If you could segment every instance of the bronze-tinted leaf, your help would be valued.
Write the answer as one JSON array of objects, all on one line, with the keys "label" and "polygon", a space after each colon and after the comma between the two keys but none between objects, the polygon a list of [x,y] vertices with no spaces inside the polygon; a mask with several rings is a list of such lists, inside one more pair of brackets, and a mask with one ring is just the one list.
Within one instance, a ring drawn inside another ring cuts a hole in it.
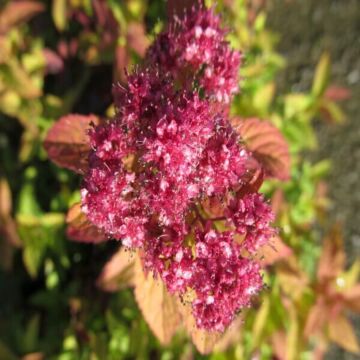
[{"label": "bronze-tinted leaf", "polygon": [[87,169],[88,163],[88,155],[90,148],[87,133],[92,124],[99,124],[100,121],[98,117],[94,115],[82,115],[72,114],[60,118],[52,127],[45,138],[44,145],[50,159],[59,166],[67,168],[81,174]]},{"label": "bronze-tinted leaf", "polygon": [[340,346],[348,351],[355,353],[360,353],[360,349],[359,344],[352,325],[348,319],[343,315],[339,315],[335,318],[329,322],[329,338],[334,342]]},{"label": "bronze-tinted leaf", "polygon": [[66,218],[67,228],[67,236],[71,239],[75,241],[93,243],[97,243],[102,242],[107,240],[108,238],[103,231],[98,228],[89,221],[84,213],[82,212],[80,203],[75,203],[69,210]]},{"label": "bronze-tinted leaf", "polygon": [[144,24],[137,22],[132,22],[128,24],[127,34],[127,38],[128,46],[136,52],[139,56],[143,57],[149,44],[149,40],[146,36],[146,30],[144,26]]},{"label": "bronze-tinted leaf", "polygon": [[136,259],[138,256],[131,252],[127,248],[121,247],[111,258],[105,265],[97,281],[97,285],[102,289],[106,291],[113,292],[134,285],[134,266]]},{"label": "bronze-tinted leaf", "polygon": [[35,15],[44,10],[44,5],[36,1],[21,0],[19,1],[10,1],[3,9],[0,13],[0,34],[5,33],[12,27],[17,26],[27,21]]},{"label": "bronze-tinted leaf", "polygon": [[272,334],[271,339],[272,347],[273,351],[276,356],[277,359],[281,360],[285,360],[286,358],[286,335],[284,331],[279,330]]},{"label": "bronze-tinted leaf", "polygon": [[184,304],[179,302],[179,309],[183,320],[183,324],[191,337],[193,343],[198,351],[202,354],[208,354],[212,352],[215,346],[222,336],[222,334],[218,332],[211,332],[201,329],[197,327],[194,317],[192,314],[191,304],[185,303]]},{"label": "bronze-tinted leaf", "polygon": [[292,249],[283,242],[279,236],[273,236],[267,244],[261,247],[257,252],[260,257],[262,264],[267,265],[271,265],[275,263],[292,255]]},{"label": "bronze-tinted leaf", "polygon": [[303,293],[306,289],[309,284],[309,280],[305,272],[301,268],[298,263],[297,259],[294,255],[287,258],[286,257],[286,261],[283,261],[277,265],[277,276],[282,289],[288,296],[294,299],[300,298]]},{"label": "bronze-tinted leaf", "polygon": [[144,317],[150,328],[158,339],[163,344],[168,344],[171,340],[177,329],[180,321],[180,315],[178,309],[178,305],[174,297],[170,294],[168,292],[163,282],[159,278],[155,279],[152,273],[144,273],[140,258],[138,257],[135,264],[135,276],[134,280],[135,288],[135,297]]},{"label": "bronze-tinted leaf", "polygon": [[339,226],[334,226],[334,227],[329,234],[324,240],[323,247],[318,266],[317,273],[317,277],[320,282],[335,278],[343,271],[345,264],[346,256],[343,247],[343,241],[340,228]]},{"label": "bronze-tinted leaf", "polygon": [[349,309],[359,314],[360,314],[360,283],[356,284],[356,285],[349,289],[346,289],[343,293],[342,291],[342,296],[345,302],[345,306]]},{"label": "bronze-tinted leaf", "polygon": [[232,124],[244,141],[246,146],[253,154],[256,159],[260,162],[264,169],[267,176],[277,178],[281,180],[288,180],[290,177],[290,160],[289,147],[281,132],[272,124],[266,121],[262,121],[256,118],[241,119],[236,118],[232,120]]},{"label": "bronze-tinted leaf", "polygon": [[329,316],[329,308],[322,303],[318,302],[311,308],[308,314],[305,325],[304,330],[304,336],[307,337],[311,336],[316,334],[323,329],[323,327],[328,320]]}]

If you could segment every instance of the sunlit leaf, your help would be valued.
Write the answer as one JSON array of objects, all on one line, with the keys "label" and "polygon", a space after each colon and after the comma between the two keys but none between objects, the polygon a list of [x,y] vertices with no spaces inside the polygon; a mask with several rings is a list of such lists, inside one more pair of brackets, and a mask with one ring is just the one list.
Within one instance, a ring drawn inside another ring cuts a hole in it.
[{"label": "sunlit leaf", "polygon": [[312,104],[312,100],[311,97],[302,93],[290,93],[284,97],[284,114],[287,119],[290,119],[295,116],[300,116],[300,118],[302,117]]},{"label": "sunlit leaf", "polygon": [[129,250],[122,246],[111,258],[105,265],[100,275],[97,280],[97,284],[102,290],[113,292],[134,285],[134,268],[137,255],[136,255]]},{"label": "sunlit leaf", "polygon": [[34,99],[38,97],[42,94],[42,90],[39,86],[23,67],[16,59],[12,58],[13,59],[8,60],[6,65],[0,65],[1,74],[4,82],[9,89],[13,90],[24,98],[27,99]]},{"label": "sunlit leaf", "polygon": [[178,309],[178,305],[175,298],[170,294],[168,292],[163,282],[159,279],[154,278],[152,273],[144,273],[140,258],[137,258],[135,265],[135,276],[134,280],[135,288],[134,292],[136,300],[148,325],[158,339],[163,344],[168,344],[171,340],[177,329],[180,321],[180,315]]},{"label": "sunlit leaf", "polygon": [[64,215],[60,213],[48,213],[39,217],[28,215],[17,215],[16,222],[17,220],[19,234],[23,244],[23,260],[28,273],[34,278],[36,277],[44,257],[45,253],[48,248],[56,247],[61,240],[62,232],[64,224]]},{"label": "sunlit leaf", "polygon": [[108,240],[108,237],[98,228],[89,221],[84,213],[82,212],[80,203],[75,203],[69,210],[66,218],[67,228],[67,236],[72,240],[81,242],[96,243],[102,242]]},{"label": "sunlit leaf", "polygon": [[340,346],[348,351],[355,353],[360,353],[360,349],[359,344],[352,325],[348,319],[343,315],[339,315],[330,321],[329,322],[329,338],[334,342]]},{"label": "sunlit leaf", "polygon": [[249,118],[247,119],[235,119],[231,122],[245,142],[246,147],[251,151],[264,168],[267,175],[282,180],[286,180],[290,178],[290,157],[288,144],[279,130],[269,122],[260,120],[256,118]]},{"label": "sunlit leaf", "polygon": [[258,346],[265,326],[267,322],[270,309],[270,301],[269,297],[264,297],[264,298],[259,309],[256,313],[254,322],[252,330],[253,342],[254,346]]},{"label": "sunlit leaf", "polygon": [[316,68],[315,74],[312,87],[312,94],[315,96],[321,96],[324,92],[328,83],[328,79],[330,74],[330,57],[328,53],[323,53],[320,59]]},{"label": "sunlit leaf", "polygon": [[268,243],[260,248],[257,253],[261,260],[261,263],[265,265],[271,265],[282,259],[286,258],[292,255],[292,249],[283,242],[279,236],[273,236]]},{"label": "sunlit leaf", "polygon": [[329,308],[323,304],[319,302],[314,305],[310,310],[307,317],[304,329],[304,333],[305,337],[308,337],[316,334],[323,329],[323,327],[328,320],[329,314]]},{"label": "sunlit leaf", "polygon": [[343,247],[343,240],[341,232],[339,226],[334,226],[334,227],[325,239],[323,245],[323,247],[319,262],[318,264],[317,277],[319,281],[324,281],[335,278],[343,271],[345,264],[345,253]]},{"label": "sunlit leaf", "polygon": [[67,16],[66,12],[67,8],[67,0],[53,0],[52,9],[52,14],[53,20],[57,29],[60,31],[66,30],[65,29],[67,25]]},{"label": "sunlit leaf", "polygon": [[87,115],[89,116],[72,114],[60,118],[52,127],[47,134],[44,142],[44,146],[48,154],[49,158],[59,166],[67,168],[81,174],[87,169],[88,163],[88,155],[90,148],[87,132],[90,128],[92,124],[97,124],[100,122],[99,118],[93,115]]},{"label": "sunlit leaf", "polygon": [[289,312],[290,323],[289,328],[287,333],[286,346],[286,359],[289,360],[295,360],[298,358],[298,354],[299,332],[299,323],[297,317],[297,313],[294,307],[290,307]]},{"label": "sunlit leaf", "polygon": [[292,256],[277,265],[277,276],[279,280],[281,286],[284,292],[289,296],[294,299],[298,299],[303,293],[308,285],[309,281],[307,276],[300,267],[297,260],[295,256]]},{"label": "sunlit leaf", "polygon": [[267,111],[273,99],[275,91],[275,85],[273,82],[266,84],[259,88],[254,97],[254,106],[261,111]]}]

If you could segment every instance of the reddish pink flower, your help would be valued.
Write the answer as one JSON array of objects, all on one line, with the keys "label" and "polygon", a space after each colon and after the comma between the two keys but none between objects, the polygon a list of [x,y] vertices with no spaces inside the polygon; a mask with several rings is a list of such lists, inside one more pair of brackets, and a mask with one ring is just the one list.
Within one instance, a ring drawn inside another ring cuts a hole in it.
[{"label": "reddish pink flower", "polygon": [[[82,208],[91,222],[113,238],[121,240],[124,246],[142,249],[144,266],[162,278],[170,292],[184,296],[190,289],[195,295],[191,305],[198,327],[210,330],[223,331],[241,308],[249,305],[251,297],[262,288],[259,264],[254,259],[244,257],[244,252],[253,253],[275,233],[269,223],[274,219],[270,208],[258,193],[244,193],[252,155],[242,147],[242,141],[229,123],[224,106],[237,89],[237,77],[240,55],[230,50],[224,39],[225,31],[221,29],[219,17],[211,10],[201,9],[198,13],[194,10],[167,33],[161,34],[148,54],[148,67],[128,75],[128,87],[114,86],[114,96],[117,113],[114,119],[91,129],[89,135],[92,150],[89,157],[89,168],[84,178],[82,189]],[[213,209],[204,207],[204,202],[214,198],[220,205],[215,218],[211,214]],[[207,96],[201,97],[197,91],[188,85],[196,82],[205,90]],[[217,230],[217,221],[228,228],[222,232]]]},{"label": "reddish pink flower", "polygon": [[198,9],[193,8],[181,20],[177,20],[170,24],[169,30],[160,34],[148,51],[148,56],[149,62],[158,64],[164,69],[171,72],[177,79],[181,81],[189,87],[200,87],[211,99],[220,103],[228,104],[235,93],[238,92],[238,78],[239,68],[241,61],[241,55],[238,51],[231,50],[228,43],[225,39],[226,31],[221,26],[221,21],[220,16],[216,15],[213,8],[209,9],[202,8]]}]

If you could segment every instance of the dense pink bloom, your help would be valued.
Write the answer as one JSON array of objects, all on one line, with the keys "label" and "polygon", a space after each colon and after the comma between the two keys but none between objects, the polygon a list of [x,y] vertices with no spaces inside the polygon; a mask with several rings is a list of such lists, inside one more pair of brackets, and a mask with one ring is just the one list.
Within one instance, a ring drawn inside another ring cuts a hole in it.
[{"label": "dense pink bloom", "polygon": [[[190,291],[194,294],[192,309],[198,327],[210,330],[223,331],[241,308],[249,305],[251,297],[262,287],[259,264],[250,255],[275,233],[270,224],[273,219],[272,213],[262,196],[256,193],[244,193],[252,155],[243,147],[240,136],[235,132],[226,116],[226,110],[219,102],[227,103],[236,89],[239,54],[231,51],[224,40],[224,32],[220,27],[220,19],[210,10],[201,9],[198,13],[194,10],[170,32],[161,35],[150,51],[147,68],[137,70],[128,76],[128,87],[114,86],[114,96],[117,113],[114,119],[92,129],[89,134],[92,151],[89,157],[89,169],[84,178],[82,189],[82,208],[91,222],[128,247],[142,249],[144,268],[152,271],[164,281],[169,291],[184,297]],[[209,94],[203,98],[194,88],[186,86],[188,79],[199,82]],[[214,210],[207,200],[215,200],[219,205],[213,217]],[[166,47],[171,56],[166,58],[163,53]],[[218,231],[219,222],[226,231]],[[219,94],[213,92],[214,87]]]},{"label": "dense pink bloom", "polygon": [[274,220],[274,215],[269,205],[264,202],[263,196],[257,193],[245,194],[242,198],[232,200],[226,212],[227,218],[235,225],[237,233],[245,235],[243,245],[249,252],[253,252],[266,243],[270,237],[271,237],[275,234],[275,230],[269,226],[270,222]]},{"label": "dense pink bloom", "polygon": [[238,90],[238,74],[241,61],[241,54],[231,49],[225,38],[226,32],[221,26],[220,16],[214,14],[214,10],[205,8],[197,9],[193,8],[182,20],[178,20],[175,24],[170,24],[170,29],[159,36],[149,50],[148,57],[151,63],[156,63],[166,70],[171,72],[176,78],[188,86],[198,86],[204,90],[205,94],[218,102],[228,104],[233,96]]}]

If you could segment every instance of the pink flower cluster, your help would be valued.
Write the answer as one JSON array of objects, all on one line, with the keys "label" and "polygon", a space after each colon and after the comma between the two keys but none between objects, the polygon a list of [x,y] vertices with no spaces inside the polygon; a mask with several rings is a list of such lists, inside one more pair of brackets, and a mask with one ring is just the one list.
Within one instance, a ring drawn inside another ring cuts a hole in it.
[{"label": "pink flower cluster", "polygon": [[[192,12],[169,31],[160,35],[148,53],[147,66],[129,75],[127,87],[114,86],[114,96],[117,113],[114,119],[92,129],[89,134],[92,149],[89,159],[89,169],[84,179],[82,190],[82,208],[92,222],[111,237],[122,241],[124,246],[142,249],[144,267],[162,279],[170,291],[190,300],[197,326],[209,330],[223,331],[241,308],[249,305],[251,297],[262,288],[260,266],[253,255],[257,248],[265,243],[275,232],[270,224],[273,219],[272,212],[261,195],[255,192],[245,192],[252,155],[243,147],[240,137],[231,126],[226,114],[228,101],[237,88],[237,77],[240,55],[230,49],[224,39],[224,32],[220,27],[220,19],[211,10],[201,9]],[[195,85],[195,79],[205,91],[205,97]]]},{"label": "pink flower cluster", "polygon": [[213,9],[204,9],[196,10],[194,7],[189,13],[185,15],[183,20],[177,21],[169,27],[169,30],[161,34],[155,41],[148,53],[149,63],[159,63],[161,68],[172,73],[176,79],[181,81],[188,86],[197,86],[204,91],[206,95],[218,102],[229,103],[232,97],[238,90],[238,73],[241,60],[241,53],[231,50],[228,44],[225,40],[226,31],[221,27],[221,18],[214,14]]}]

